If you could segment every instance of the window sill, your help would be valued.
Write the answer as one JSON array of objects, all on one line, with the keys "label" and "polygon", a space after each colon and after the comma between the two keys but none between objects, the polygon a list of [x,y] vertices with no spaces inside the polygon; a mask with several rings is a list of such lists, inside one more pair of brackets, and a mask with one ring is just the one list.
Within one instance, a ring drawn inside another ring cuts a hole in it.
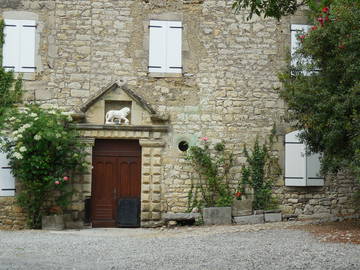
[{"label": "window sill", "polygon": [[161,78],[179,78],[183,77],[183,74],[181,73],[163,73],[153,72],[149,72],[148,75],[148,77]]},{"label": "window sill", "polygon": [[22,80],[28,81],[32,81],[36,80],[36,74],[35,72],[29,73],[14,72],[14,74],[16,78],[20,75],[22,75]]}]

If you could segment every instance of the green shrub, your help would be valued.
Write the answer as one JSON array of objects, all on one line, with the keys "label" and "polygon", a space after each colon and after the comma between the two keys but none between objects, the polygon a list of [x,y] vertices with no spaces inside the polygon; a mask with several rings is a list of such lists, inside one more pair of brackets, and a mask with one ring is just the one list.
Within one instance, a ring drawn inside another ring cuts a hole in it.
[{"label": "green shrub", "polygon": [[72,120],[70,116],[58,110],[50,110],[42,109],[37,106],[28,106],[23,109],[14,109],[7,112],[4,124],[5,129],[1,131],[1,150],[7,153],[12,169],[12,173],[20,184],[20,189],[17,195],[18,203],[27,213],[29,226],[32,228],[40,228],[42,215],[47,213],[47,207],[54,208],[54,206],[64,210],[68,206],[71,201],[71,187],[72,175],[77,172],[81,172],[87,165],[85,159],[84,144],[79,141],[79,133],[69,124]]}]

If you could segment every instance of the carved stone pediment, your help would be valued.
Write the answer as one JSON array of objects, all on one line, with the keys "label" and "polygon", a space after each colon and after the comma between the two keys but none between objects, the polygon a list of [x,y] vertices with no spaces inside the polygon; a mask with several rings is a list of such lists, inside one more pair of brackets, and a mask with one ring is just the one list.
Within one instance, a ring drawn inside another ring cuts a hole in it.
[{"label": "carved stone pediment", "polygon": [[[105,125],[105,116],[108,111],[113,110],[120,110],[126,107],[130,108],[130,112],[128,118],[130,125],[138,126],[147,125],[151,125],[163,123],[168,120],[166,117],[158,115],[156,111],[152,108],[150,104],[128,87],[124,81],[115,81],[106,86],[98,91],[76,109],[78,118],[83,118],[81,122],[92,125]],[[118,125],[122,125],[121,121]]]}]

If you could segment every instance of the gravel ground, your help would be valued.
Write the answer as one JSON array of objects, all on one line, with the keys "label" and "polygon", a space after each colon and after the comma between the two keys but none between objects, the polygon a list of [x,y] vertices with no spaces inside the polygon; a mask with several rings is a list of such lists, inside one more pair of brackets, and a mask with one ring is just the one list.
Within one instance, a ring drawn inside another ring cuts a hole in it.
[{"label": "gravel ground", "polygon": [[0,231],[0,269],[109,269],[113,270],[124,269],[207,269],[214,269],[218,270],[229,269],[360,269],[360,245],[320,242],[306,231],[286,229],[294,223],[274,223],[262,225],[195,227],[184,227],[172,229],[100,229],[70,230],[57,232],[53,231]]}]

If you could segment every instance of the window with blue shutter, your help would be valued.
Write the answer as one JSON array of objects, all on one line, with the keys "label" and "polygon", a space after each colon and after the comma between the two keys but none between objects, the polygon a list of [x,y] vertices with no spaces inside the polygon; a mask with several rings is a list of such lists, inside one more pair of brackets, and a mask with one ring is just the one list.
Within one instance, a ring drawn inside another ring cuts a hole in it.
[{"label": "window with blue shutter", "polygon": [[178,21],[165,21],[151,20],[149,27],[149,72],[166,73],[182,73],[182,22]]},{"label": "window with blue shutter", "polygon": [[35,20],[15,20],[5,19],[5,25],[4,30],[5,42],[3,48],[3,67],[8,70],[12,70],[15,72],[35,72],[36,69],[35,64],[35,46],[36,24]]},{"label": "window with blue shutter", "polygon": [[0,197],[3,196],[14,196],[15,194],[15,180],[12,174],[11,173],[11,168],[8,163],[8,159],[6,158],[6,154],[2,152],[0,152]]},{"label": "window with blue shutter", "polygon": [[299,140],[298,136],[301,131],[294,131],[285,135],[285,186],[324,186],[324,178],[321,176],[320,171],[321,166],[320,161],[320,154],[316,153],[308,153],[306,145]]}]

